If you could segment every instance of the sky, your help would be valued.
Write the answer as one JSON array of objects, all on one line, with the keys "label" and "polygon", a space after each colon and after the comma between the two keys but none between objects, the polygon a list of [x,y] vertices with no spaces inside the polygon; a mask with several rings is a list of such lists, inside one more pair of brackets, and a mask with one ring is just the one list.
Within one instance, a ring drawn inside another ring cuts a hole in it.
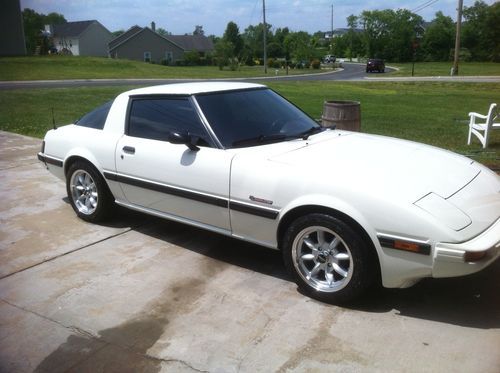
[{"label": "sky", "polygon": [[[134,25],[149,26],[153,20],[157,28],[161,27],[174,34],[192,33],[197,25],[202,25],[206,35],[222,35],[229,21],[233,21],[238,25],[241,33],[248,25],[255,25],[262,21],[262,0],[21,0],[21,9],[30,8],[39,13],[47,14],[53,12],[61,13],[68,21],[97,20],[111,31],[126,30]],[[346,27],[346,17],[352,14],[359,15],[363,10],[392,9],[406,8],[413,11],[422,6],[430,5],[415,13],[420,15],[427,21],[432,20],[436,12],[441,11],[455,20],[458,0],[382,0],[345,0],[341,1],[323,0],[266,0],[266,21],[275,28],[288,26],[292,31],[306,31],[310,33],[331,30],[331,7],[333,3],[333,28]],[[472,6],[475,0],[464,0],[464,6]],[[492,4],[497,0],[484,0],[488,4]]]}]

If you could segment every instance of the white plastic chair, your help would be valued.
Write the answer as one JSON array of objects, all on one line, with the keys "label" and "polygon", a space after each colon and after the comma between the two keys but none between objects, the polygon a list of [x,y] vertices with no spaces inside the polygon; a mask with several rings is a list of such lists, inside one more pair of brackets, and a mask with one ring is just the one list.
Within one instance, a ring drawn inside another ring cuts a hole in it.
[{"label": "white plastic chair", "polygon": [[[485,149],[488,145],[490,135],[490,131],[494,129],[500,129],[500,122],[495,122],[498,118],[498,113],[496,109],[497,105],[496,103],[491,103],[487,116],[473,112],[469,113],[470,120],[469,124],[468,145],[470,145],[471,141],[471,135],[474,134],[479,140]],[[483,119],[486,121],[480,123],[476,122],[476,119]]]}]

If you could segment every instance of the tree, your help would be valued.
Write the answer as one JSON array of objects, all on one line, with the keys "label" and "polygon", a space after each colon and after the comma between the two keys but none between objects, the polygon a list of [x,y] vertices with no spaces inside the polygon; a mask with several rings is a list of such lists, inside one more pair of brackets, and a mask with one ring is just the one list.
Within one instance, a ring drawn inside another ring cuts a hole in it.
[{"label": "tree", "polygon": [[419,16],[405,9],[399,9],[395,11],[386,8],[386,10],[364,11],[361,15],[360,20],[363,25],[364,31],[364,39],[367,57],[383,58],[397,62],[403,62],[412,60],[413,56],[413,42],[416,38],[416,34],[423,24],[423,19]]},{"label": "tree", "polygon": [[348,36],[349,38],[349,46],[348,53],[346,53],[346,55],[352,62],[352,58],[354,53],[354,43],[356,35],[355,31],[358,25],[358,17],[352,14],[351,15],[347,17],[347,24],[349,28]]},{"label": "tree", "polygon": [[[218,40],[215,46],[215,56],[217,64],[220,70],[221,70],[226,66],[231,63],[234,56],[234,47],[232,43],[228,42],[223,38]],[[233,66],[233,64],[230,65]]]},{"label": "tree", "polygon": [[24,30],[26,42],[26,47],[29,54],[34,54],[40,35],[41,30],[44,28],[43,15],[38,13],[33,10],[29,8],[25,8],[22,12]]},{"label": "tree", "polygon": [[[259,23],[257,26],[251,25],[247,27],[242,35],[245,44],[249,47],[252,52],[252,57],[257,58],[263,58],[263,43],[264,27],[263,23]],[[267,40],[268,44],[272,42],[274,38],[271,29],[273,25],[267,24]]]},{"label": "tree", "polygon": [[61,24],[67,23],[67,21],[63,15],[55,12],[52,12],[45,16],[42,14],[44,24],[48,24],[52,25]]},{"label": "tree", "polygon": [[311,44],[311,38],[308,33],[303,31],[299,31],[288,34],[285,39],[285,47],[289,52],[292,58],[299,62],[302,61],[309,62],[314,55],[314,49]]},{"label": "tree", "polygon": [[454,47],[455,29],[455,25],[452,19],[448,16],[444,16],[442,12],[438,11],[436,14],[434,19],[426,30],[423,38],[422,45],[423,52],[426,60],[431,61],[447,61],[450,57],[450,50]]},{"label": "tree", "polygon": [[244,43],[238,27],[236,23],[230,21],[227,25],[226,29],[223,36],[224,41],[232,44],[233,50],[233,56],[230,57],[236,57],[240,56]]},{"label": "tree", "polygon": [[162,36],[167,36],[172,34],[172,33],[167,31],[166,29],[160,27],[156,29],[156,33],[157,33]]},{"label": "tree", "polygon": [[25,8],[22,12],[24,30],[27,50],[32,55],[35,51],[37,46],[43,47],[40,52],[43,54],[47,52],[49,42],[48,37],[42,34],[46,24],[47,25],[63,24],[67,22],[63,15],[58,13],[49,13],[48,15],[40,14],[29,8]]},{"label": "tree", "polygon": [[483,61],[493,61],[500,62],[500,3],[497,2],[489,6],[483,1],[476,1],[472,7],[464,7],[463,15],[464,17],[464,23],[462,29],[462,46],[470,50],[472,59]]},{"label": "tree", "polygon": [[204,33],[203,26],[201,25],[196,25],[195,28],[194,32],[193,30],[193,35],[202,35],[203,37]]}]

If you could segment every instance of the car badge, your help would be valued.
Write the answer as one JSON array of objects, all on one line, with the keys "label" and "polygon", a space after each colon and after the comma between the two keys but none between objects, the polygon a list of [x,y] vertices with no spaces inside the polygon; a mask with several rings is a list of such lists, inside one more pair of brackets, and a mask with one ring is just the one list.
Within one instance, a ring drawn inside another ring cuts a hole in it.
[{"label": "car badge", "polygon": [[249,197],[249,199],[252,201],[267,204],[272,205],[273,203],[273,201],[268,200],[252,196],[251,194]]}]

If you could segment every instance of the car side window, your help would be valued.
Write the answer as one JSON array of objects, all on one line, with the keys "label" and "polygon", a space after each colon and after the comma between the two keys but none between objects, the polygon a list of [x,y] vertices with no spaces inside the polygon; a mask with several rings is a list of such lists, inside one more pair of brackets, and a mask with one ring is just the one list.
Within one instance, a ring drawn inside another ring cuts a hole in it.
[{"label": "car side window", "polygon": [[77,121],[75,123],[76,125],[81,126],[97,129],[103,129],[110,109],[114,101],[112,100],[86,114]]},{"label": "car side window", "polygon": [[163,141],[167,141],[170,133],[175,132],[183,134],[186,133],[198,139],[197,144],[199,146],[214,147],[213,142],[201,122],[194,108],[188,98],[137,98],[132,100],[129,117],[128,128],[128,135],[130,136]]}]

